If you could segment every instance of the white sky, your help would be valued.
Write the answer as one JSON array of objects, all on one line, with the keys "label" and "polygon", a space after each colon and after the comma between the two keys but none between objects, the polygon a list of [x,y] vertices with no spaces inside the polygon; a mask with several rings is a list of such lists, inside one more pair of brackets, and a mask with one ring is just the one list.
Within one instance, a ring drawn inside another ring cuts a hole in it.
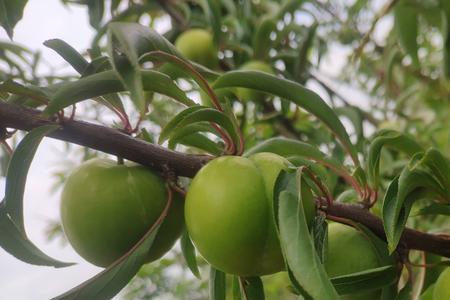
[{"label": "white sky", "polygon": [[[47,243],[44,233],[48,219],[58,219],[59,194],[51,195],[49,191],[54,181],[51,175],[58,163],[58,157],[54,148],[62,148],[62,143],[49,139],[44,139],[33,162],[28,178],[25,196],[25,219],[27,232],[31,240],[41,249],[49,255],[64,261],[74,261],[80,263],[75,266],[63,269],[56,269],[25,264],[6,253],[0,247],[0,299],[17,300],[40,300],[49,299],[66,291],[92,276],[101,270],[85,262],[69,247],[62,248],[58,242]],[[22,21],[16,26],[14,40],[34,50],[41,50],[44,58],[54,67],[60,67],[64,65],[64,61],[56,54],[42,44],[46,39],[59,38],[67,42],[78,50],[83,51],[88,47],[93,35],[88,22],[87,13],[84,7],[72,6],[68,8],[61,5],[60,0],[29,0]],[[345,63],[346,50],[337,47],[333,53],[333,57],[327,57],[322,65],[324,70],[331,75],[336,75]],[[4,193],[4,182],[0,180],[0,200]],[[6,33],[0,28],[0,39],[8,40]],[[354,104],[363,104],[361,98],[365,95],[358,95]],[[344,88],[343,92],[348,93],[344,86],[337,89]],[[323,91],[318,90],[319,94],[323,95]]]}]

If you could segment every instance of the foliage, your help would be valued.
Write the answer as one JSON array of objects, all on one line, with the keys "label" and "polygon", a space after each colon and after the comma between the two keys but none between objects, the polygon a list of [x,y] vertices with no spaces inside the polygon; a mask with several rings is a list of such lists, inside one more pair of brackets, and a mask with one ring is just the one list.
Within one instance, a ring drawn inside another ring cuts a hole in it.
[{"label": "foliage", "polygon": [[[87,52],[60,40],[48,40],[44,44],[59,54],[75,72],[64,76],[53,70],[47,75],[38,72],[42,63],[40,55],[13,41],[0,41],[0,102],[42,110],[42,118],[60,119],[72,111],[79,119],[96,121],[150,143],[156,142],[180,152],[205,155],[248,155],[259,152],[273,152],[287,158],[297,170],[280,173],[276,184],[273,211],[287,272],[263,278],[231,276],[209,267],[199,256],[186,232],[181,241],[181,250],[176,247],[169,256],[155,263],[142,266],[144,253],[151,247],[158,226],[157,222],[131,251],[93,278],[56,299],[109,299],[129,283],[122,294],[129,299],[149,299],[160,296],[193,299],[223,299],[225,295],[238,299],[268,299],[286,299],[300,295],[305,299],[338,299],[338,294],[383,287],[383,297],[390,299],[416,296],[426,289],[418,274],[435,274],[431,271],[412,268],[411,262],[422,262],[429,254],[410,252],[400,241],[406,225],[425,232],[448,231],[450,192],[450,6],[447,0],[411,1],[329,1],[287,0],[237,1],[227,0],[113,1],[63,0],[63,4],[86,6],[95,36]],[[0,127],[0,176],[6,176],[5,198],[0,204],[0,246],[19,259],[32,264],[62,267],[66,265],[45,255],[28,240],[23,225],[23,192],[28,168],[41,139],[58,127],[40,127],[27,134]],[[326,209],[333,201],[360,204],[382,220],[388,247],[379,243],[372,232],[357,222],[339,219],[359,228],[375,247],[382,247],[398,257],[398,267],[388,266],[333,278],[328,276],[323,266],[327,246]],[[174,46],[179,35],[193,28],[201,28],[211,33],[219,62],[206,67],[202,61],[190,61]],[[12,39],[14,26],[22,17],[26,1],[0,1],[0,24]],[[320,204],[313,229],[308,227],[302,207],[305,200],[314,198]],[[275,74],[238,70],[247,63],[255,60],[267,63]],[[338,75],[327,73],[329,59],[335,59],[336,50],[345,53]],[[246,101],[238,98],[240,88],[257,90],[262,99]],[[155,29],[155,23],[170,17],[170,29],[159,35]],[[85,148],[81,160],[102,154]],[[67,169],[56,174],[58,184],[64,184]],[[189,178],[178,180],[182,188],[188,188]],[[200,94],[208,100],[198,106]],[[138,24],[147,17],[150,26]],[[349,93],[337,91],[340,86],[346,87]],[[58,232],[58,226],[53,225],[51,233]],[[401,282],[397,289],[391,279]],[[68,143],[66,151],[74,151]],[[210,288],[206,283],[209,271]]]}]

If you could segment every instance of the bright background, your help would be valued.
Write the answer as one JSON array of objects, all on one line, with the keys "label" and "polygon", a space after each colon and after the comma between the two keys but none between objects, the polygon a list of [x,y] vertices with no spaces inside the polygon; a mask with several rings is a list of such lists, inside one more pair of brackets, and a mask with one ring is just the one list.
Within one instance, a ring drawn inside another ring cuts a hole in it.
[{"label": "bright background", "polygon": [[[51,193],[51,189],[55,181],[52,176],[61,160],[61,152],[63,148],[63,143],[45,138],[37,153],[30,170],[27,183],[25,197],[25,220],[27,233],[32,241],[47,254],[63,261],[77,262],[76,266],[60,269],[28,265],[16,259],[5,252],[0,248],[0,299],[17,300],[40,300],[49,299],[67,291],[102,270],[85,262],[68,246],[63,247],[59,241],[48,242],[45,234],[45,230],[49,220],[59,220],[59,193]],[[94,34],[89,25],[87,12],[84,6],[63,6],[59,0],[29,0],[22,19],[15,28],[14,40],[33,50],[41,51],[44,59],[48,65],[55,69],[69,70],[63,60],[51,50],[42,45],[46,39],[60,38],[81,51],[87,49]],[[336,47],[332,50],[333,55],[324,59],[320,70],[332,77],[338,74],[346,62],[346,55],[350,49]],[[363,107],[367,96],[343,86],[334,85],[336,90],[347,95],[353,104]],[[391,26],[389,19],[378,24],[375,36],[382,39],[386,28]],[[4,180],[0,178],[0,200],[4,194]],[[0,28],[0,39],[8,40],[6,33]],[[323,95],[323,91],[317,89],[317,86],[312,86],[319,94]],[[381,5],[385,1],[375,1]],[[115,298],[120,299],[120,295]]]}]

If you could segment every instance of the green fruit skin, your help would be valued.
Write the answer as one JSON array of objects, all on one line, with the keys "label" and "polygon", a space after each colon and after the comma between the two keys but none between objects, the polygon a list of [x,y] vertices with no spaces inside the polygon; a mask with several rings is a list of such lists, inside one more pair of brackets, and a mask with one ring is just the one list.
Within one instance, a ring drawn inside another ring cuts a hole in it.
[{"label": "green fruit skin", "polygon": [[175,46],[182,55],[189,60],[193,61],[209,68],[213,69],[217,67],[218,59],[217,54],[218,52],[214,44],[213,37],[208,31],[201,29],[192,29],[184,32],[179,36],[175,42]]},{"label": "green fruit skin", "polygon": [[[237,88],[237,95],[239,99],[243,102],[251,101],[258,102],[262,102],[265,98],[265,94],[261,92],[255,90],[244,88]],[[275,76],[275,73],[271,66],[266,63],[261,61],[254,60],[246,63],[239,68],[240,70],[249,71],[258,71],[270,74]]]},{"label": "green fruit skin", "polygon": [[[371,242],[360,232],[349,226],[338,223],[331,223],[328,227],[328,246],[325,267],[327,272],[330,277],[340,276],[363,271],[374,268],[381,267],[382,263],[379,259]],[[341,299],[350,300],[380,300],[380,291],[366,292],[346,295],[341,297]]]},{"label": "green fruit skin", "polygon": [[[150,228],[160,215],[164,208],[167,200],[167,195],[164,182],[161,178],[148,169],[138,165],[119,165],[114,161],[106,159],[92,159],[82,164],[70,174],[63,189],[60,209],[62,225],[66,236],[77,253],[92,264],[102,267],[106,267],[123,255],[137,243]],[[153,244],[148,254],[147,262],[158,259],[170,249],[179,237],[184,226],[183,201],[178,195],[174,193],[172,205],[166,218],[160,228]]]},{"label": "green fruit skin", "polygon": [[450,299],[450,287],[449,289],[450,283],[450,267],[447,267],[441,274],[436,282],[434,286],[433,299],[434,300],[446,300]]},{"label": "green fruit skin", "polygon": [[274,219],[272,213],[272,199],[274,183],[280,171],[288,166],[288,161],[277,155],[269,153],[261,153],[248,158],[233,156],[226,156],[215,159],[202,168],[193,180],[187,193],[185,205],[186,226],[193,242],[203,257],[214,267],[227,273],[243,276],[260,276],[274,273],[284,269],[284,264],[275,229]]},{"label": "green fruit skin", "polygon": [[421,294],[420,299],[421,300],[432,300],[434,299],[433,295],[434,293],[434,289],[435,285],[433,284],[429,286],[424,293]]}]

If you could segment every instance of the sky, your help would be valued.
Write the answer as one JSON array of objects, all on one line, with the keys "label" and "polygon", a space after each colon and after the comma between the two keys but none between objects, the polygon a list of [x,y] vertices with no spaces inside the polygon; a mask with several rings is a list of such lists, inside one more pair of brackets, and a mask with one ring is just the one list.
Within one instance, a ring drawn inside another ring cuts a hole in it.
[{"label": "sky", "polygon": [[[25,217],[26,229],[30,239],[42,250],[47,254],[63,261],[77,262],[76,266],[59,269],[29,265],[14,258],[0,248],[0,299],[19,300],[40,300],[49,299],[66,291],[98,273],[100,269],[85,262],[68,246],[62,247],[58,241],[50,243],[46,240],[45,231],[48,220],[59,220],[59,193],[49,193],[53,184],[52,173],[57,170],[59,161],[58,150],[62,149],[63,143],[49,139],[44,139],[39,148],[31,167],[28,178],[25,195]],[[66,7],[61,4],[59,0],[29,0],[23,18],[15,28],[14,40],[34,50],[41,50],[44,59],[52,66],[58,68],[65,65],[64,61],[51,50],[43,46],[43,42],[48,39],[59,38],[76,47],[77,50],[82,51],[88,48],[93,35],[84,6],[74,6]],[[325,58],[324,69],[330,76],[337,75],[345,63],[346,49],[336,48],[333,52],[333,57]],[[353,89],[350,94],[354,96],[349,99],[355,104],[363,106],[365,95],[356,93]],[[349,94],[348,87],[342,86],[335,86],[340,93]],[[0,200],[4,194],[4,181],[0,180]],[[6,33],[0,28],[0,40],[8,40]],[[316,90],[320,95],[325,95],[323,91]]]}]

